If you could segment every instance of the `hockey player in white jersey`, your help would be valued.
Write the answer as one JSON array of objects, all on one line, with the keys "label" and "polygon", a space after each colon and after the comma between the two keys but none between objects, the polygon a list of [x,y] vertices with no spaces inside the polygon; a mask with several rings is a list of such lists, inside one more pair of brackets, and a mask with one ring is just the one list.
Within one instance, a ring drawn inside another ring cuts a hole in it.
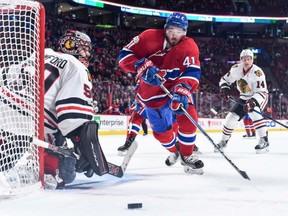
[{"label": "hockey player in white jersey", "polygon": [[51,151],[47,150],[44,159],[44,172],[51,175],[45,175],[47,184],[56,179],[58,189],[74,180],[77,172],[85,172],[86,177],[90,177],[95,173],[98,175],[103,175],[109,171],[108,165],[98,140],[98,126],[95,121],[91,121],[93,117],[92,94],[92,85],[89,72],[87,68],[91,55],[91,41],[88,35],[78,31],[68,30],[60,40],[60,45],[59,52],[56,52],[51,49],[45,49],[45,94],[44,99],[45,117],[44,121],[45,125],[44,133],[45,141],[58,146],[65,146],[66,137],[71,139],[75,147],[70,150],[75,152],[80,155],[80,159],[76,161],[76,159],[62,156]]},{"label": "hockey player in white jersey", "polygon": [[[229,139],[237,123],[248,113],[251,118],[252,119],[257,133],[260,138],[258,143],[255,147],[256,153],[264,153],[269,151],[269,146],[268,135],[266,126],[266,122],[261,114],[252,111],[255,110],[261,113],[266,106],[268,101],[268,93],[265,75],[261,68],[254,64],[253,63],[253,55],[252,51],[248,49],[245,49],[241,52],[240,57],[241,63],[233,65],[228,73],[225,74],[221,79],[219,83],[221,96],[228,102],[230,95],[230,88],[231,84],[236,83],[240,96],[236,104],[231,108],[230,112],[226,116],[222,130],[222,138],[218,145],[222,149],[226,147]],[[215,153],[217,150],[215,147]]]}]

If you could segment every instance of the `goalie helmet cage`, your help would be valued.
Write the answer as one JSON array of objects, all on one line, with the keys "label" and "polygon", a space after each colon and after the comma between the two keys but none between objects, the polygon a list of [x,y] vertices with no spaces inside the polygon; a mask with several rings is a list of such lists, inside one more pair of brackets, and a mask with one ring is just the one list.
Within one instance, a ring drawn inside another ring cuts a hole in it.
[{"label": "goalie helmet cage", "polygon": [[29,192],[43,186],[44,166],[44,150],[31,143],[30,137],[36,137],[43,140],[44,120],[44,68],[45,26],[45,10],[42,4],[36,1],[28,0],[0,0],[0,195],[12,195]]}]

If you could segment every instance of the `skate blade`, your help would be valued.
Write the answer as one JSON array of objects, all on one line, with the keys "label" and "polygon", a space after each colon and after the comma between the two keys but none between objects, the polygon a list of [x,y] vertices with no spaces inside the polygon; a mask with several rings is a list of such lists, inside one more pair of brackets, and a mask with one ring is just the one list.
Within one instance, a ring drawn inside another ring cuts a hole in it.
[{"label": "skate blade", "polygon": [[256,154],[264,154],[269,152],[269,148],[267,147],[263,149],[260,149],[256,150]]},{"label": "skate blade", "polygon": [[192,174],[203,175],[204,172],[202,168],[198,169],[192,169],[191,167],[187,166],[184,167],[184,172],[187,173]]}]

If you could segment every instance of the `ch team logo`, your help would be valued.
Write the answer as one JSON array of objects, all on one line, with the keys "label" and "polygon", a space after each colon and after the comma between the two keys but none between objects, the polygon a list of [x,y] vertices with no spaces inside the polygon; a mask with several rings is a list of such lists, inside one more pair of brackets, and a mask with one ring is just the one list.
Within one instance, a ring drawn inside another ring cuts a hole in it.
[{"label": "ch team logo", "polygon": [[258,70],[254,72],[256,76],[261,77],[263,75],[262,71]]},{"label": "ch team logo", "polygon": [[246,93],[251,92],[251,90],[249,86],[248,85],[247,81],[243,79],[241,79],[237,81],[237,83],[239,87],[239,89],[241,93]]},{"label": "ch team logo", "polygon": [[61,45],[65,51],[66,52],[70,54],[74,54],[76,49],[77,49],[78,45],[78,42],[75,40],[76,39],[70,36],[67,36],[63,38],[60,43],[61,43]]}]

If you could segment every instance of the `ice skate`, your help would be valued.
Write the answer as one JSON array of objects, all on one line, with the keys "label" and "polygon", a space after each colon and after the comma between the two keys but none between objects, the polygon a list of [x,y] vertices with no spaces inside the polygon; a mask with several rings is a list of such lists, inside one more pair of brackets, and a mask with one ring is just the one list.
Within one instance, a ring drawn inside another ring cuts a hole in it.
[{"label": "ice skate", "polygon": [[172,152],[165,161],[165,163],[167,166],[171,166],[175,164],[179,159],[180,154],[179,153],[177,150],[176,152]]},{"label": "ice skate", "polygon": [[248,133],[244,135],[243,134],[243,138],[250,139],[255,139],[256,137],[256,136],[255,132],[250,133],[252,134]]},{"label": "ice skate", "polygon": [[259,142],[258,143],[255,147],[256,153],[259,154],[269,152],[269,142],[267,136],[260,138]]},{"label": "ice skate", "polygon": [[250,137],[250,133],[246,133],[248,134],[243,135],[243,138],[249,138]]},{"label": "ice skate", "polygon": [[128,138],[123,146],[121,146],[117,149],[118,151],[118,155],[121,156],[125,156],[126,153],[131,145],[134,141],[135,140],[135,136],[132,136]]},{"label": "ice skate", "polygon": [[186,173],[202,175],[204,172],[202,168],[204,167],[204,163],[202,161],[198,159],[198,156],[192,155],[188,156],[181,156],[181,164],[185,165],[184,166],[184,170]]},{"label": "ice skate", "polygon": [[[228,140],[224,140],[226,141],[222,140],[217,144],[216,144],[219,148],[220,149],[223,151],[223,149],[227,147]],[[214,152],[217,153],[219,152],[218,148],[214,148]]]}]

